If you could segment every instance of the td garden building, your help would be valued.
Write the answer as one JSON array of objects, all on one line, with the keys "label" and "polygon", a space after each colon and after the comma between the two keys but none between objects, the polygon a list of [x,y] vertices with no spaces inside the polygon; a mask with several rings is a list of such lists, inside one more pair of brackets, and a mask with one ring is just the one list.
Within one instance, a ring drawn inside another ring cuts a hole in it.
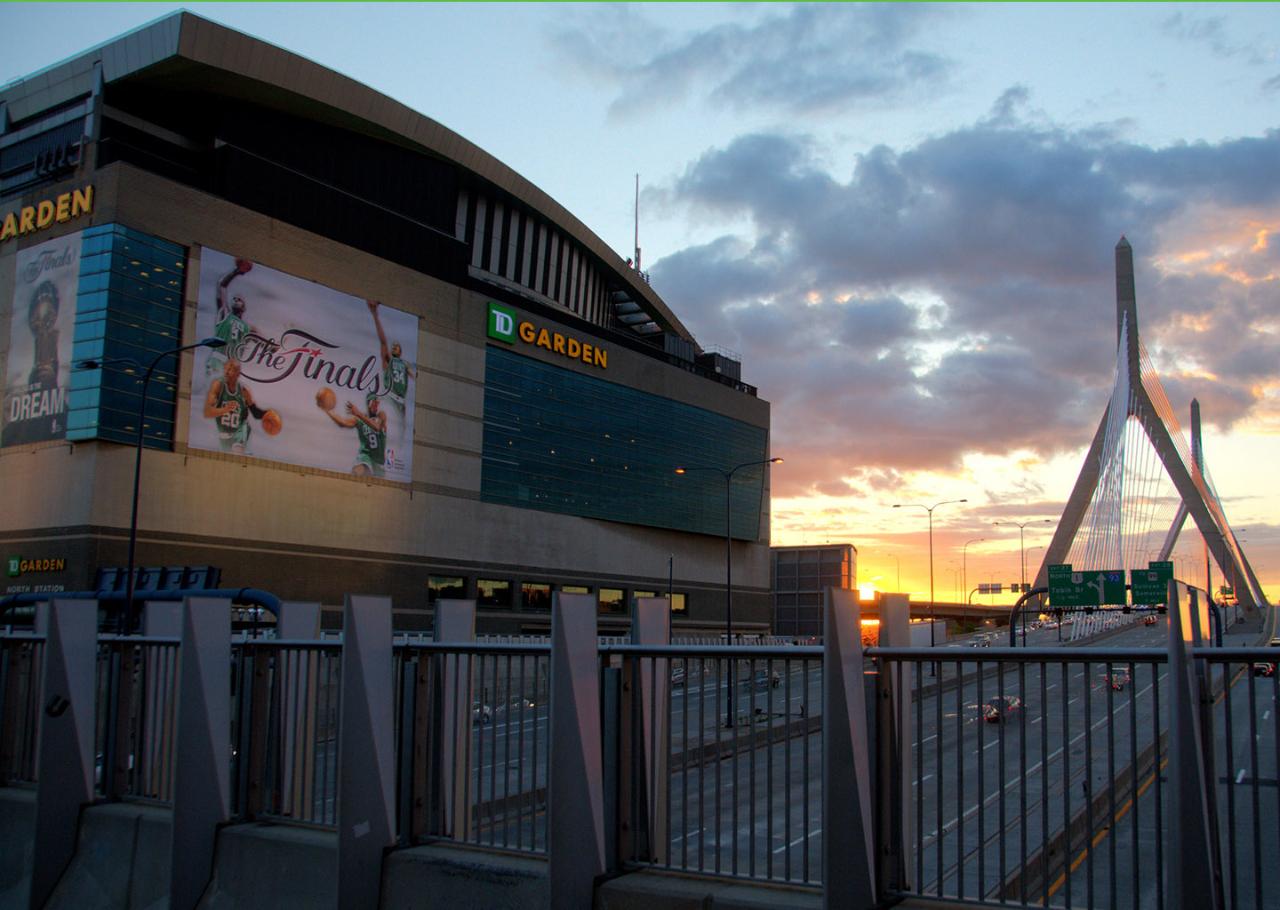
[{"label": "td garden building", "polygon": [[[482,631],[543,631],[554,590],[595,592],[604,630],[624,622],[634,596],[672,593],[673,628],[720,630],[725,622],[726,510],[731,540],[734,629],[764,630],[769,616],[768,467],[732,468],[769,459],[769,406],[739,376],[737,362],[705,351],[640,274],[547,194],[454,132],[370,89],[296,55],[181,12],[0,89],[0,488],[0,551],[6,558],[5,592],[89,589],[100,568],[125,566],[143,373],[157,363],[147,390],[138,526],[139,566],[218,566],[223,587],[252,587],[337,608],[346,593],[390,594],[397,628],[430,628],[433,604],[441,598],[476,598]],[[159,355],[216,336],[226,346]]]}]

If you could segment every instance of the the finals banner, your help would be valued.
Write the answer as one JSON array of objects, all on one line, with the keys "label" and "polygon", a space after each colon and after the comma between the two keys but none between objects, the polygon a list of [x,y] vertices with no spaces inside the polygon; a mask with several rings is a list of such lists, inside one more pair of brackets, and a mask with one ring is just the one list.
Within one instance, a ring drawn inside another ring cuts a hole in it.
[{"label": "the finals banner", "polygon": [[206,247],[201,256],[196,338],[218,337],[228,343],[222,349],[197,348],[193,377],[189,446],[402,482],[411,481],[417,348],[417,317]]}]

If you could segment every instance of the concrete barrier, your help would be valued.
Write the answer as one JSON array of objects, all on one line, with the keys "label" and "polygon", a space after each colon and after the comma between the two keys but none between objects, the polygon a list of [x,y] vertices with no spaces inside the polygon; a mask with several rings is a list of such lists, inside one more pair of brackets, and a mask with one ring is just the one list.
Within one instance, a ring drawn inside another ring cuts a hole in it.
[{"label": "concrete barrier", "polygon": [[218,833],[213,878],[198,906],[202,910],[260,910],[303,910],[338,907],[337,836],[335,832],[280,825],[243,824],[224,827]]},{"label": "concrete barrier", "polygon": [[165,808],[129,803],[112,803],[85,807],[81,812],[75,854],[46,905],[46,910],[82,910],[86,908],[141,908],[167,907],[172,828],[171,812]]}]

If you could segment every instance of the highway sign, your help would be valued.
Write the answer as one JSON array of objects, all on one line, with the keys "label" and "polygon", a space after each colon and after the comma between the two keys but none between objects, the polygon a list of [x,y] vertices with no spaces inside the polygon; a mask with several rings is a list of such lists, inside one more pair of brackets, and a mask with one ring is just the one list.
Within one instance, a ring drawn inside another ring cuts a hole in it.
[{"label": "highway sign", "polygon": [[1003,585],[1000,583],[979,583],[979,594],[998,594],[1003,593]]},{"label": "highway sign", "polygon": [[1166,604],[1167,598],[1168,586],[1173,577],[1173,562],[1150,562],[1148,568],[1131,570],[1130,581],[1133,604]]},{"label": "highway sign", "polygon": [[1056,607],[1114,605],[1126,604],[1125,587],[1125,573],[1121,570],[1091,570],[1073,571],[1070,564],[1048,566],[1049,595],[1052,605]]}]

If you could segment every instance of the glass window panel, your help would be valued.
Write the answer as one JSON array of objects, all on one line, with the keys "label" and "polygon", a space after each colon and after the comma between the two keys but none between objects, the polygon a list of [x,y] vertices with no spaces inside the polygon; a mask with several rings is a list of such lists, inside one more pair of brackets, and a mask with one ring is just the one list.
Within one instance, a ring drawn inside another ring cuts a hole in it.
[{"label": "glass window panel", "polygon": [[530,583],[524,583],[521,587],[521,605],[524,610],[549,611],[551,607],[551,597],[552,589],[550,584]]},{"label": "glass window panel", "polygon": [[564,585],[559,588],[563,593],[576,594],[589,594],[592,592],[592,588],[588,586],[574,585]]},{"label": "glass window panel", "polygon": [[623,589],[601,587],[598,594],[598,611],[603,614],[618,614],[625,613],[626,609]]},{"label": "glass window panel", "polygon": [[501,608],[510,608],[512,601],[512,586],[510,581],[502,580],[477,579],[477,602],[478,606]]},{"label": "glass window panel", "polygon": [[428,602],[432,603],[440,599],[464,599],[466,587],[464,577],[454,576],[444,576],[430,575],[428,582]]},{"label": "glass window panel", "polygon": [[671,613],[687,613],[687,598],[685,593],[679,592],[674,592],[671,596]]}]

